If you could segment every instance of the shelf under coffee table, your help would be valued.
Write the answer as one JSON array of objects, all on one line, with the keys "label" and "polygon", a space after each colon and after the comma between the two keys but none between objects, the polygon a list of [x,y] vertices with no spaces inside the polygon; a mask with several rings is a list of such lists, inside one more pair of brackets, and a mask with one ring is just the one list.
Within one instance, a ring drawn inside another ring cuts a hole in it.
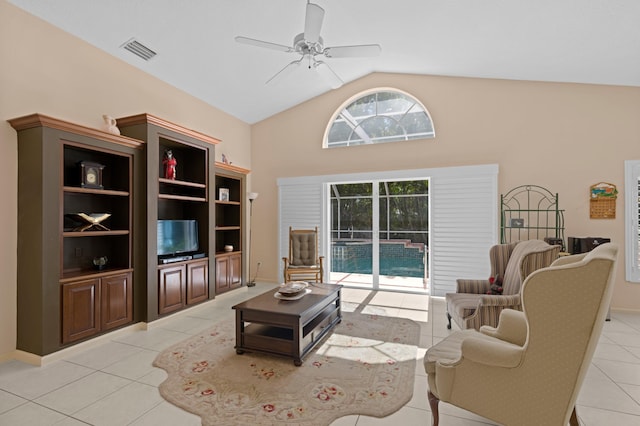
[{"label": "shelf under coffee table", "polygon": [[281,300],[273,296],[278,290],[271,290],[232,307],[236,312],[236,353],[241,354],[248,350],[293,358],[295,366],[300,366],[303,359],[341,319],[341,286],[330,284],[314,284],[309,287],[311,292],[298,300]]}]

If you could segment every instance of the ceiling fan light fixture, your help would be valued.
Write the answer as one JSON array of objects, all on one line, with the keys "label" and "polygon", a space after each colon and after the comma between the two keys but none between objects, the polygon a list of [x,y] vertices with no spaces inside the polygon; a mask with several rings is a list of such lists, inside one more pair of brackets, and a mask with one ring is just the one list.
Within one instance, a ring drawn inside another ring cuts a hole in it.
[{"label": "ceiling fan light fixture", "polygon": [[295,51],[302,55],[310,55],[314,56],[317,55],[322,54],[324,50],[322,37],[318,37],[316,41],[313,42],[306,39],[304,33],[299,33],[294,39],[293,45]]}]

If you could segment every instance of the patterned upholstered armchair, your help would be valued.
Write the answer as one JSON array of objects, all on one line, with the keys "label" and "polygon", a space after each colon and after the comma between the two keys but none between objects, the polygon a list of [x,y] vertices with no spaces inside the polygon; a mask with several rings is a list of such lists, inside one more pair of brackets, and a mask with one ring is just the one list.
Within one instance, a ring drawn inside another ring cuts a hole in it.
[{"label": "patterned upholstered armchair", "polygon": [[303,229],[293,230],[290,226],[289,231],[289,257],[283,257],[284,267],[284,283],[289,282],[296,278],[300,280],[312,280],[316,282],[321,282],[324,274],[323,267],[324,256],[319,256],[318,228],[312,229]]},{"label": "patterned upholstered armchair", "polygon": [[484,326],[479,330],[464,330],[453,333],[427,350],[424,360],[425,370],[428,376],[429,400],[435,426],[439,422],[438,405],[441,400],[505,425],[578,425],[575,404],[588,370],[604,325],[613,290],[618,246],[608,243],[599,246],[589,253],[563,257],[557,260],[549,267],[538,270],[529,275],[522,286],[522,311],[507,309],[502,311],[497,328]]},{"label": "patterned upholstered armchair", "polygon": [[461,329],[475,328],[477,330],[483,325],[496,326],[501,312],[505,308],[521,310],[520,292],[522,283],[529,274],[538,269],[548,266],[559,257],[561,246],[552,246],[541,240],[528,240],[508,244],[499,244],[492,247],[489,254],[491,265],[491,277],[498,276],[502,277],[503,294],[486,294],[490,289],[490,282],[488,278],[480,280],[464,279],[457,280],[457,292],[446,294],[447,315],[448,321],[447,328],[451,329],[452,318]]}]

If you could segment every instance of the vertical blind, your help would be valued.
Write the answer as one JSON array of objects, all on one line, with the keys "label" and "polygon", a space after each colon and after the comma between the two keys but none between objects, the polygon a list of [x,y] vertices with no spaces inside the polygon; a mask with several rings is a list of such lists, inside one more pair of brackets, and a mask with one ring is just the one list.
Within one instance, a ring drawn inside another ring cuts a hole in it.
[{"label": "vertical blind", "polygon": [[305,178],[286,179],[286,184],[279,184],[279,241],[278,258],[279,270],[278,277],[283,277],[283,266],[282,257],[288,257],[289,243],[289,228],[298,229],[313,229],[318,225],[319,233],[319,254],[326,257],[326,250],[325,244],[326,236],[325,216],[323,212],[325,208],[324,197],[324,185],[321,180]]},{"label": "vertical blind", "polygon": [[283,276],[280,258],[287,255],[289,227],[298,228],[312,228],[318,225],[320,232],[320,252],[326,259],[325,264],[330,265],[328,227],[328,199],[327,186],[333,183],[360,182],[376,179],[429,179],[430,197],[430,213],[429,270],[431,295],[442,296],[448,292],[455,292],[457,278],[487,278],[490,273],[488,252],[490,247],[497,242],[498,222],[497,165],[472,166],[339,175],[284,178],[278,179],[279,197],[279,243],[278,258],[280,267],[279,276]]},{"label": "vertical blind", "polygon": [[443,174],[432,178],[430,188],[431,192],[430,251],[431,262],[430,277],[431,296],[443,296],[448,292],[456,292],[456,279],[461,278],[482,279],[490,276],[489,248],[497,242],[497,225],[498,221],[497,200],[497,173],[477,174],[466,174],[464,169],[455,174]]}]

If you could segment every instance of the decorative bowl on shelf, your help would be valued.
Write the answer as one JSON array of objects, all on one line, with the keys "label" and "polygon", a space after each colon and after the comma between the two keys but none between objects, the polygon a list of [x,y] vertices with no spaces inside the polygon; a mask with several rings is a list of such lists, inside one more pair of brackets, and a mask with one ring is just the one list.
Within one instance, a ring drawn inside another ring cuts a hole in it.
[{"label": "decorative bowl on shelf", "polygon": [[234,248],[233,245],[225,245],[224,247],[224,251],[227,252],[232,252]]},{"label": "decorative bowl on shelf", "polygon": [[288,297],[292,297],[297,295],[303,292],[309,285],[305,282],[296,281],[287,283],[281,285],[278,291],[281,295]]}]

